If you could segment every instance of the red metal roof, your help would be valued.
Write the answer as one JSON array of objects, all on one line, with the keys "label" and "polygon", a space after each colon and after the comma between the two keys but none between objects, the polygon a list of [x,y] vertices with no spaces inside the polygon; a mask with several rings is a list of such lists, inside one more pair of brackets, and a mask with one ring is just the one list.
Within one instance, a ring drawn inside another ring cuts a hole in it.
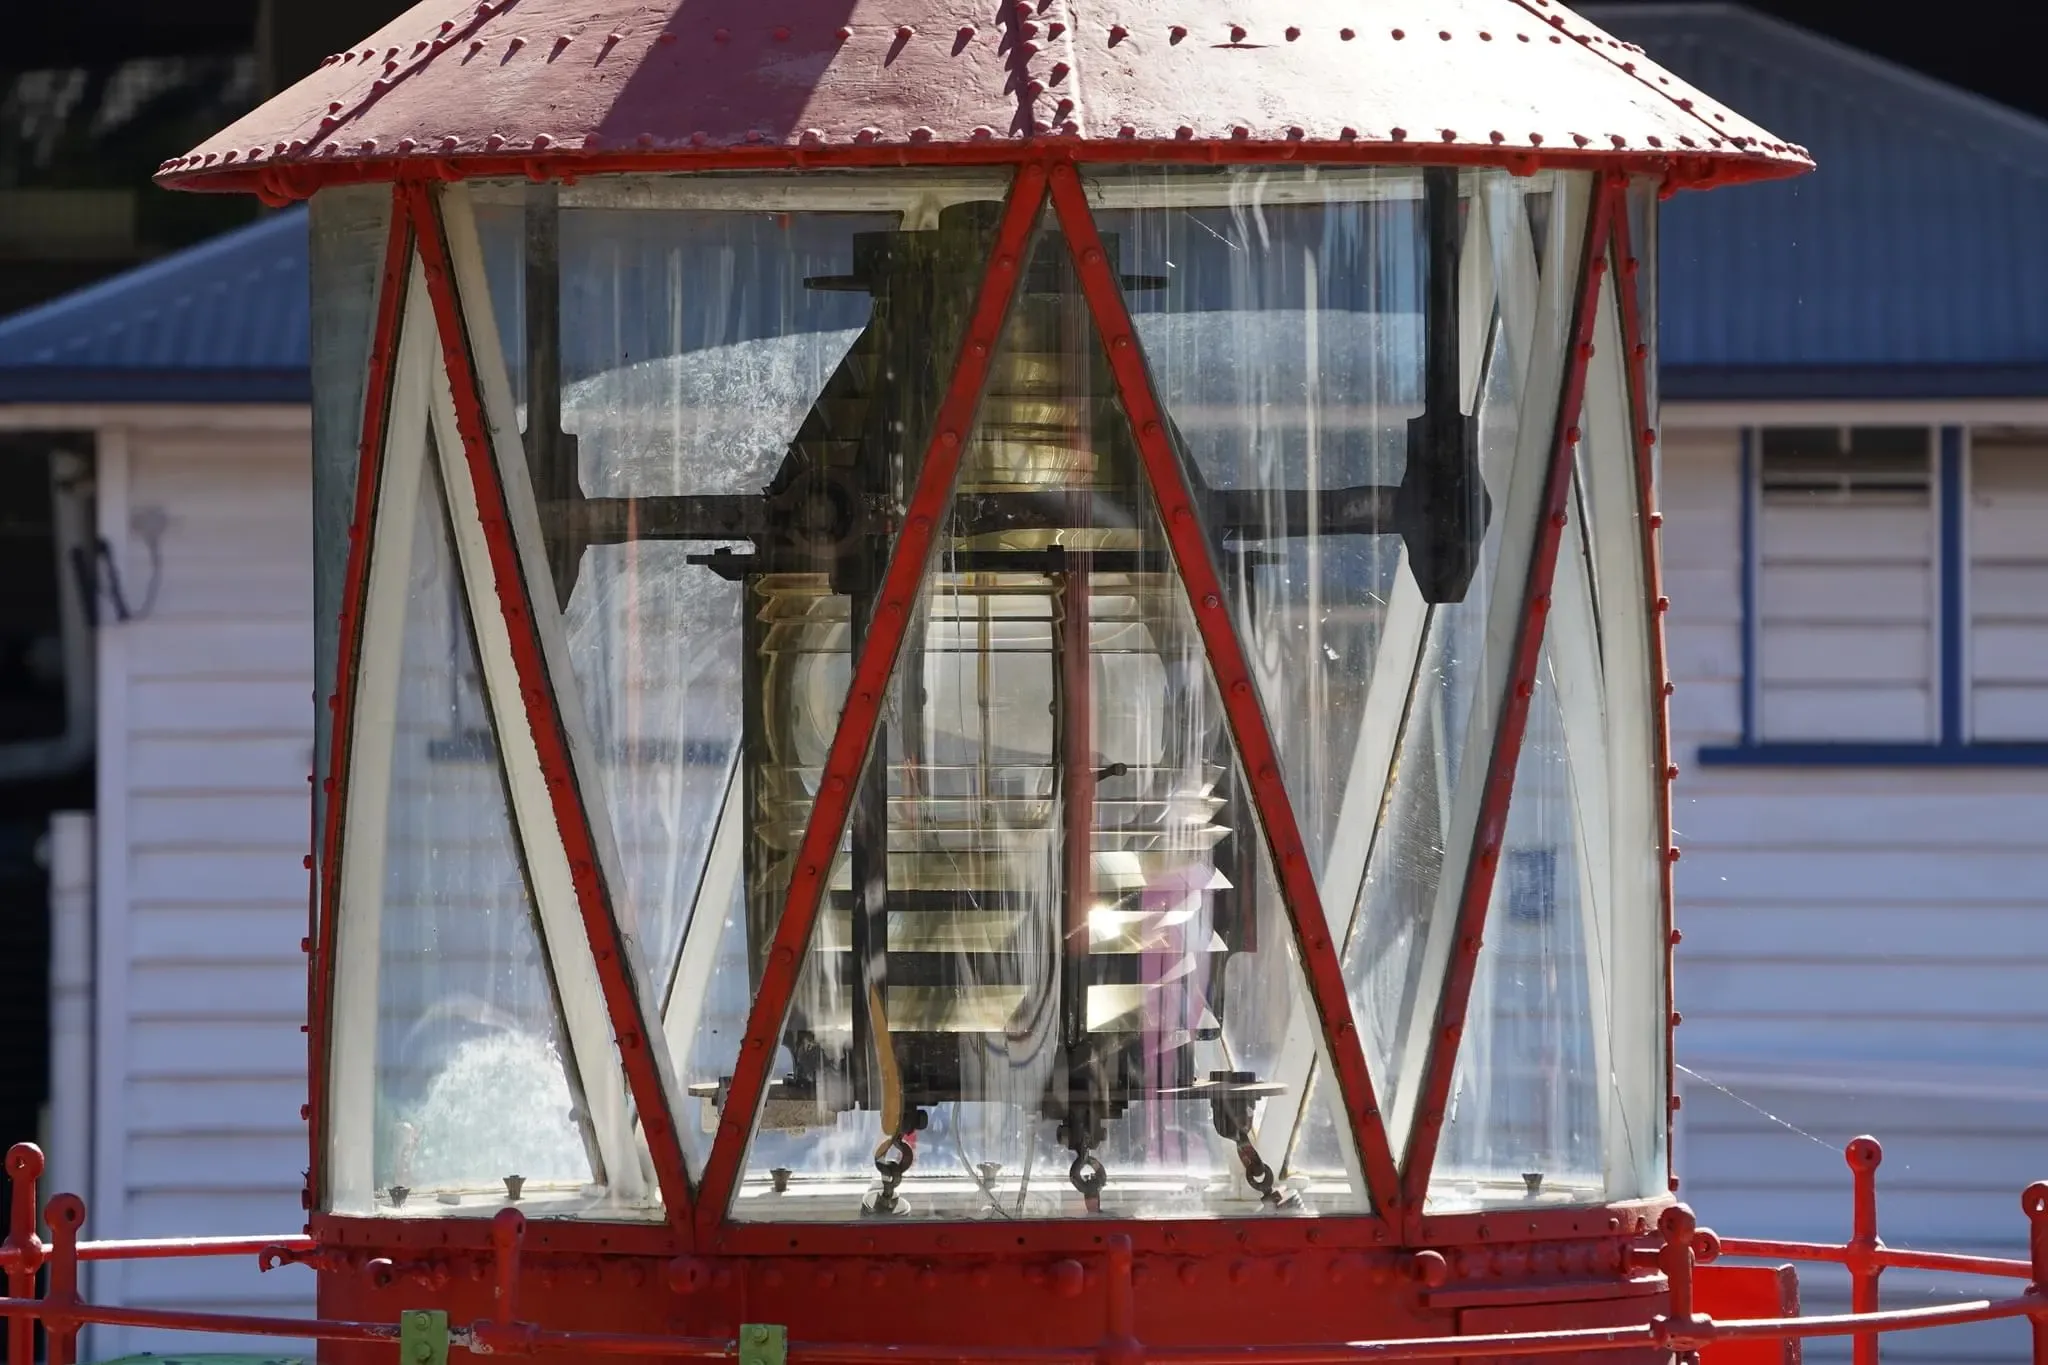
[{"label": "red metal roof", "polygon": [[410,160],[451,160],[473,173],[551,168],[558,173],[744,159],[759,163],[1000,159],[1053,138],[1075,143],[1081,156],[1235,158],[1230,143],[1255,156],[1624,162],[1687,183],[1770,178],[1807,169],[1807,155],[1733,113],[1551,0],[880,0],[428,0],[160,172],[170,185],[297,195],[332,179],[391,178]]}]

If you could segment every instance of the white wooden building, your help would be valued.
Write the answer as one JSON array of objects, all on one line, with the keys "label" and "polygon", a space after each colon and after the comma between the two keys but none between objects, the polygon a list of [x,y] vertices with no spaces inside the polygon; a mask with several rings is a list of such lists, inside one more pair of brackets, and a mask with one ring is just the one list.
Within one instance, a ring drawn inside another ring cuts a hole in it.
[{"label": "white wooden building", "polygon": [[[298,1231],[305,1144],[305,976],[313,662],[305,215],[295,211],[0,324],[0,430],[90,458],[92,517],[104,542],[92,639],[95,783],[91,813],[58,820],[51,847],[58,997],[52,1048],[58,1059],[44,1135],[52,1184],[88,1199],[87,1235],[99,1238]],[[264,1276],[241,1259],[94,1264],[90,1293],[110,1302],[264,1312],[311,1312],[312,1275],[292,1268]],[[102,1358],[172,1341],[100,1328],[86,1348]]]},{"label": "white wooden building", "polygon": [[[1893,1244],[2025,1256],[2019,1191],[2048,1173],[2048,217],[2048,125],[1732,5],[1590,6],[1595,20],[1812,149],[1820,169],[1797,182],[1668,202],[1662,240],[1663,493],[1679,786],[1679,963],[1682,1192],[1709,1225],[1745,1235],[1840,1241],[1849,1236],[1849,1178],[1840,1147],[1860,1132],[1881,1138],[1880,1231]],[[1891,1360],[2020,1360],[2027,1354],[2025,1328],[1997,1324],[1888,1340]],[[1845,1283],[1818,1270],[1802,1274],[1808,1312],[1848,1307]],[[1894,1271],[1884,1278],[1888,1306],[1929,1302],[1928,1278]],[[1811,1357],[1847,1359],[1846,1346],[1810,1343]],[[1950,1284],[1948,1291],[2000,1293],[1995,1283]]]},{"label": "white wooden building", "polygon": [[[1847,1138],[1882,1138],[1881,1226],[1893,1243],[2023,1255],[2019,1189],[2048,1173],[2048,127],[1732,6],[1590,6],[1599,22],[1813,150],[1823,169],[1807,180],[1668,203],[1662,261],[1663,469],[1680,796],[1681,1191],[1713,1226],[1747,1235],[1838,1240],[1848,1235]],[[50,1125],[59,1180],[87,1194],[94,1236],[296,1231],[304,1150],[304,977],[313,669],[303,218],[286,216],[0,327],[0,427],[62,434],[94,458],[96,515],[133,609],[158,565],[148,610],[102,613],[95,635],[97,772],[91,894],[63,902],[91,912],[89,1066],[58,1075]],[[231,1262],[99,1267],[95,1296],[117,1302],[291,1311],[310,1308],[311,1277]],[[1894,1341],[1894,1360],[2018,1361],[2025,1332],[2008,1324]],[[1804,1277],[1809,1312],[1846,1302],[1839,1284],[1817,1271]],[[1928,1302],[1924,1278],[1888,1275],[1887,1303]],[[103,1332],[91,1349],[106,1356],[146,1344],[134,1334]]]}]

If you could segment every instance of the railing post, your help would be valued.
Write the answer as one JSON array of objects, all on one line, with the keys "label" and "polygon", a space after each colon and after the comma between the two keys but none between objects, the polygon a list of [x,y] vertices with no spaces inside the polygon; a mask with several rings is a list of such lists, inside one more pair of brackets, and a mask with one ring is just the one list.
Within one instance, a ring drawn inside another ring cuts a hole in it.
[{"label": "railing post", "polygon": [[59,1194],[50,1201],[44,1214],[52,1234],[46,1302],[60,1314],[45,1320],[47,1365],[74,1365],[80,1322],[75,1313],[82,1301],[78,1292],[79,1232],[85,1217],[85,1204],[76,1194]]},{"label": "railing post", "polygon": [[[2030,1184],[2022,1194],[2022,1207],[2029,1220],[2029,1237],[2031,1280],[2028,1293],[2037,1298],[2048,1298],[2048,1181]],[[2030,1317],[2033,1365],[2048,1365],[2048,1317],[2039,1312]]]},{"label": "railing post", "polygon": [[[43,1248],[37,1234],[38,1182],[44,1168],[44,1155],[36,1145],[22,1142],[9,1149],[5,1164],[11,1187],[10,1215],[6,1239],[0,1243],[0,1263],[4,1263],[8,1297],[24,1300],[35,1296],[36,1277],[44,1258]],[[8,1320],[6,1365],[33,1365],[35,1319],[27,1317],[15,1317]]]},{"label": "railing post", "polygon": [[[1876,1257],[1882,1245],[1878,1233],[1875,1174],[1882,1160],[1882,1145],[1872,1136],[1859,1136],[1846,1145],[1845,1158],[1852,1172],[1853,1190],[1852,1236],[1847,1245],[1846,1264],[1851,1277],[1852,1311],[1858,1314],[1873,1313],[1880,1310],[1879,1279],[1883,1270]],[[1853,1339],[1853,1365],[1879,1365],[1880,1339],[1876,1332],[1857,1333]]]}]

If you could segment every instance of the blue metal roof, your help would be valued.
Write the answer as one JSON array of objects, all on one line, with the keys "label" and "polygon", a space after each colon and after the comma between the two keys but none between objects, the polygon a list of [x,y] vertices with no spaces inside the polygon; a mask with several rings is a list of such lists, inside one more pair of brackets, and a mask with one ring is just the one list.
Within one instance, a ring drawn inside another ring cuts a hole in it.
[{"label": "blue metal roof", "polygon": [[309,402],[308,222],[303,208],[272,214],[256,223],[0,321],[0,402]]},{"label": "blue metal roof", "polygon": [[[1661,266],[1662,393],[1669,398],[2048,396],[2048,124],[1734,4],[1650,2],[1583,5],[1586,15],[1761,124],[1813,150],[1820,169],[1796,180],[1681,195],[1664,206]],[[307,235],[303,210],[286,213],[0,323],[0,401],[308,401]]]},{"label": "blue metal roof", "polygon": [[1812,153],[1819,169],[1796,180],[1678,195],[1664,206],[1660,258],[1662,392],[1670,398],[2048,395],[2048,124],[1735,4],[1585,4],[1584,14],[1674,72]]}]

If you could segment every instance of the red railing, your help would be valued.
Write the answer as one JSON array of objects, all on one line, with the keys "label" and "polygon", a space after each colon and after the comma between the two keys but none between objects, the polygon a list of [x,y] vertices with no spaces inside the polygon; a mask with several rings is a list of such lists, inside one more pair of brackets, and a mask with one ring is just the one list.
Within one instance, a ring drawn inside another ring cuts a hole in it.
[{"label": "red railing", "polygon": [[[1724,1238],[1698,1227],[1690,1210],[1680,1205],[1664,1213],[1658,1243],[1640,1254],[1667,1279],[1668,1310],[1640,1325],[1318,1344],[1147,1348],[1133,1336],[1135,1286],[1130,1239],[1111,1236],[1104,1251],[1108,1304],[1103,1341],[1093,1348],[965,1347],[793,1341],[787,1349],[796,1365],[1081,1365],[1085,1362],[1159,1362],[1163,1365],[1344,1365],[1348,1362],[1550,1355],[1647,1348],[1690,1354],[1728,1343],[1850,1336],[1860,1363],[1875,1361],[1879,1334],[2023,1318],[2031,1322],[2034,1365],[2048,1364],[2048,1180],[2028,1186],[2020,1201],[2029,1226],[2029,1260],[1886,1248],[1877,1235],[1875,1175],[1882,1153],[1874,1139],[1857,1138],[1846,1151],[1854,1182],[1853,1236],[1843,1244]],[[397,1323],[239,1315],[93,1305],[78,1295],[78,1266],[87,1261],[257,1255],[260,1269],[318,1257],[311,1237],[215,1237],[89,1242],[78,1240],[86,1209],[77,1195],[58,1194],[42,1211],[52,1239],[37,1235],[37,1186],[44,1165],[41,1150],[24,1143],[11,1149],[5,1165],[12,1184],[8,1233],[0,1252],[8,1292],[0,1307],[8,1324],[6,1365],[33,1365],[34,1324],[44,1324],[49,1365],[73,1365],[77,1331],[89,1324],[260,1337],[345,1342],[398,1342]],[[737,1360],[739,1344],[730,1338],[550,1330],[516,1319],[523,1216],[506,1209],[492,1225],[497,1287],[495,1317],[449,1330],[450,1345],[487,1353],[623,1355],[714,1361]],[[1847,1314],[1718,1320],[1694,1310],[1695,1269],[1730,1258],[1842,1264],[1850,1272],[1855,1310]],[[1895,1310],[1877,1308],[1877,1278],[1886,1269],[1930,1270],[2025,1280],[2028,1287],[2013,1297]],[[37,1297],[36,1280],[45,1271],[48,1283]]]}]

